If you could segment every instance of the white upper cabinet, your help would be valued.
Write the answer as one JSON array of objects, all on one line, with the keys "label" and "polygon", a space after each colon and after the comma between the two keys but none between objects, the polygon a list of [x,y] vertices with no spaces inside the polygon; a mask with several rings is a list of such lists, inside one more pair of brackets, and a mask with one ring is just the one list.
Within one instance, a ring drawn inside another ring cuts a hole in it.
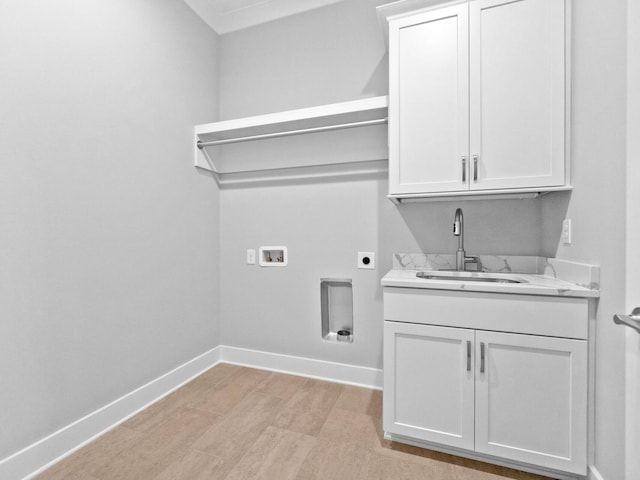
[{"label": "white upper cabinet", "polygon": [[436,10],[402,19],[394,23],[390,37],[391,64],[390,77],[392,92],[390,96],[390,164],[391,193],[406,193],[456,191],[466,189],[466,172],[463,168],[463,158],[468,157],[469,141],[469,111],[468,6],[464,4]]},{"label": "white upper cabinet", "polygon": [[567,100],[565,0],[473,0],[393,17],[389,20],[390,95],[389,139],[390,145],[390,196],[396,198],[533,192],[569,189],[568,157],[566,149]]},{"label": "white upper cabinet", "polygon": [[564,0],[477,0],[470,3],[470,76],[471,96],[470,109],[472,172],[471,189],[490,189],[562,186],[565,182],[565,45]]}]

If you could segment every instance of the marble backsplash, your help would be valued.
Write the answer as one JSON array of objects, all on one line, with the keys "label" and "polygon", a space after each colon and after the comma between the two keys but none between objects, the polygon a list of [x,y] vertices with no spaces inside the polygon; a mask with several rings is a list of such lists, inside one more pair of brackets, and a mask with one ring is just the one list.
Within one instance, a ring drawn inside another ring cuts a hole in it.
[{"label": "marble backsplash", "polygon": [[[586,264],[559,259],[534,256],[515,256],[479,255],[483,272],[503,273],[539,274],[573,283],[591,289],[600,290],[600,279],[599,266]],[[455,270],[455,254],[417,254],[395,253],[392,261],[393,269],[410,270]],[[473,264],[468,267],[471,272],[476,266]]]},{"label": "marble backsplash", "polygon": [[[547,263],[547,259],[543,257],[529,256],[512,256],[480,255],[479,258],[484,272],[543,274]],[[398,269],[421,270],[455,270],[455,255],[451,254],[405,254],[402,253],[393,255],[393,268]],[[475,270],[475,265],[468,265],[470,271]]]}]

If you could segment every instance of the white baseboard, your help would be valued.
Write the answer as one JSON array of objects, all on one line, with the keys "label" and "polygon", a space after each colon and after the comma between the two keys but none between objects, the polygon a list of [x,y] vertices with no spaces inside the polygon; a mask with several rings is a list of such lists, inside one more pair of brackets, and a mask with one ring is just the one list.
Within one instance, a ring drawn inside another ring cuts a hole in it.
[{"label": "white baseboard", "polygon": [[332,362],[226,346],[218,346],[78,420],[14,454],[0,461],[0,479],[5,480],[31,479],[43,471],[180,387],[210,368],[221,362],[318,379],[367,388],[382,389],[382,370]]},{"label": "white baseboard", "polygon": [[85,445],[191,380],[218,363],[220,359],[220,347],[216,347],[99,409],[12,455],[0,461],[0,479],[15,480],[32,478],[44,470]]},{"label": "white baseboard", "polygon": [[588,480],[605,480],[604,478],[596,468],[592,465],[590,465],[588,469]]},{"label": "white baseboard", "polygon": [[272,353],[228,346],[221,346],[221,358],[222,362],[312,378],[361,387],[381,390],[383,383],[382,370],[314,359]]}]

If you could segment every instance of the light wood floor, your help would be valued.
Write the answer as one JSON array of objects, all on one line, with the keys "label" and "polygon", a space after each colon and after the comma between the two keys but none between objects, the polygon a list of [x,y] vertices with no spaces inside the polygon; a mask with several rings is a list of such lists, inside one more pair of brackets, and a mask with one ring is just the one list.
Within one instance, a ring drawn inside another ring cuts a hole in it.
[{"label": "light wood floor", "polygon": [[220,364],[38,476],[37,480],[188,480],[294,479],[299,480],[323,479],[334,480],[414,479],[443,480],[549,480],[543,477],[386,441],[382,438],[381,417],[382,402],[381,392],[225,364]]}]

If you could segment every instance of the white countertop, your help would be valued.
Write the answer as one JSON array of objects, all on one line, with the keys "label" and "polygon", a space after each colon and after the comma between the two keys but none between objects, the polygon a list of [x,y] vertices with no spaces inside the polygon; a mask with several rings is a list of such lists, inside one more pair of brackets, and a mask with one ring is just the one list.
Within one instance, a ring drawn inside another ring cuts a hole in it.
[{"label": "white countertop", "polygon": [[[466,291],[497,293],[507,293],[531,295],[557,296],[587,298],[596,298],[600,296],[599,290],[586,287],[541,274],[499,273],[486,273],[492,276],[521,280],[525,283],[489,283],[459,280],[428,279],[418,278],[415,273],[422,270],[406,269],[393,269],[384,276],[381,281],[382,286],[387,287],[421,288],[426,289]],[[433,270],[433,272],[441,275],[447,272]]]}]

